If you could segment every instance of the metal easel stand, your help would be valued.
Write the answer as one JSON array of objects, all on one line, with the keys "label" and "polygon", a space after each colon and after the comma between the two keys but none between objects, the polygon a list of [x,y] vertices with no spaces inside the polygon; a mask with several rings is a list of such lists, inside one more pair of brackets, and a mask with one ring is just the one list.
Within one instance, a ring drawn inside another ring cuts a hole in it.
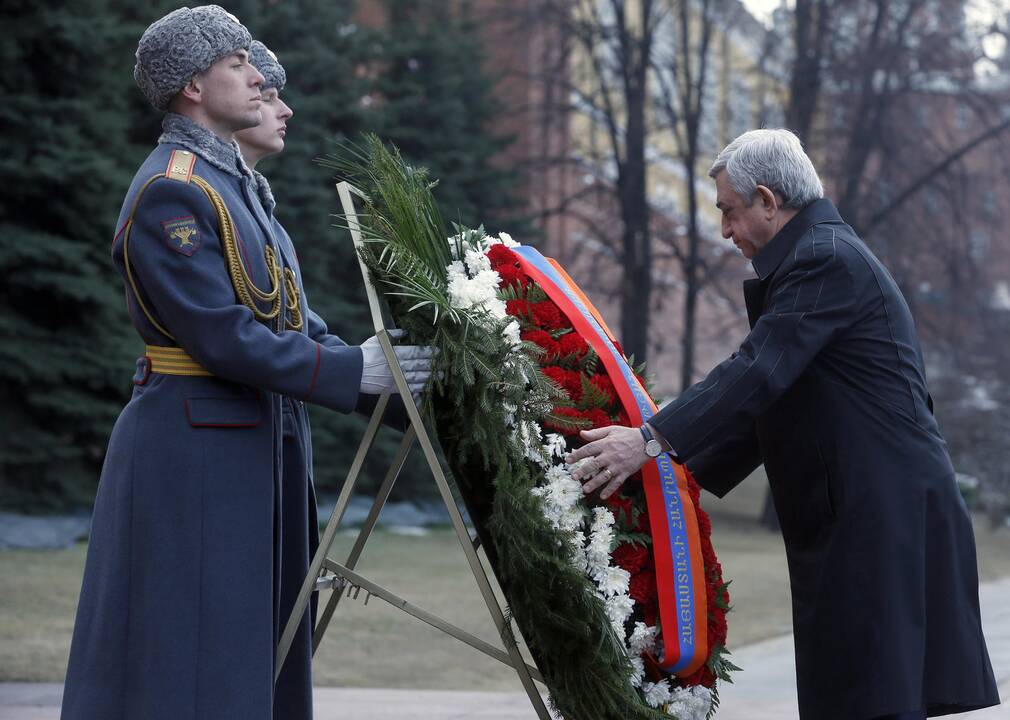
[{"label": "metal easel stand", "polygon": [[[373,444],[390,398],[389,394],[382,395],[378,400],[290,616],[287,621],[277,649],[275,681],[279,674],[313,593],[332,587],[333,591],[313,631],[313,654],[317,649],[344,592],[357,596],[363,588],[369,596],[377,597],[512,668],[518,675],[540,720],[551,720],[551,716],[534,681],[544,682],[541,673],[522,658],[511,623],[506,619],[478,555],[479,539],[471,536],[464,522],[416,404],[412,400],[406,379],[394,353],[377,293],[359,256],[359,261],[376,334],[392,371],[410,421],[398,450],[346,560],[341,564],[329,556],[330,550],[360,474],[365,459]],[[501,638],[504,650],[491,645],[463,629],[413,604],[356,572],[355,567],[392,489],[394,483],[415,441],[419,442],[478,587]],[[361,248],[362,240],[352,195],[362,193],[345,181],[336,186],[356,250]]]}]

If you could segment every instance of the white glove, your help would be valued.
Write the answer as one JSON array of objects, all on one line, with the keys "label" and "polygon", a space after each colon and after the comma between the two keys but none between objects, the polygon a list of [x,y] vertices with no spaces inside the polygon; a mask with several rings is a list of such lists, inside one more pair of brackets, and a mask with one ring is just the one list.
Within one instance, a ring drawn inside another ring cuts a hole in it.
[{"label": "white glove", "polygon": [[[377,395],[388,392],[394,394],[398,392],[392,372],[376,336],[372,336],[361,345],[363,365],[360,387],[360,393]],[[424,346],[394,346],[393,350],[404,373],[411,393],[416,398],[430,377],[433,352],[432,348]],[[389,335],[395,339],[403,336],[403,330],[390,330]]]}]

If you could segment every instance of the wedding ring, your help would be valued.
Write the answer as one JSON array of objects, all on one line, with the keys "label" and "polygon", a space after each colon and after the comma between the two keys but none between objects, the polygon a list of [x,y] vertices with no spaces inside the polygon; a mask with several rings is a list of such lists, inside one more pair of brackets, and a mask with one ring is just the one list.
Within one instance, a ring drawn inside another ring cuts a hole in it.
[{"label": "wedding ring", "polygon": [[608,482],[613,479],[613,472],[609,469],[611,468],[605,468],[601,471],[606,474],[606,477]]}]

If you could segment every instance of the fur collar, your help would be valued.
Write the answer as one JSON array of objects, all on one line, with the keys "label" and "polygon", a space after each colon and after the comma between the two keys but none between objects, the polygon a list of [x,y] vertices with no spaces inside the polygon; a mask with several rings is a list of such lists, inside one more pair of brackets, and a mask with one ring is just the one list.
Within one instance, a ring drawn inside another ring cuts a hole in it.
[{"label": "fur collar", "polygon": [[211,131],[186,117],[175,113],[167,113],[162,124],[163,132],[157,141],[161,144],[170,143],[182,145],[196,154],[208,163],[226,173],[239,178],[247,178],[255,182],[252,171],[248,167],[242,157],[238,145],[234,140],[229,143],[223,140]]},{"label": "fur collar", "polygon": [[272,215],[276,204],[270,185],[265,176],[256,170],[252,170],[253,182],[261,203],[266,211],[268,215]]}]

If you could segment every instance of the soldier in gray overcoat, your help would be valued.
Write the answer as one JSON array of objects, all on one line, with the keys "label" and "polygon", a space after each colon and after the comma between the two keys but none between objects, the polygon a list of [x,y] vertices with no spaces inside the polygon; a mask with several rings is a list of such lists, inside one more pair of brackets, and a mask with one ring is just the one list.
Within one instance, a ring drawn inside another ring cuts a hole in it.
[{"label": "soldier in gray overcoat", "polygon": [[[100,481],[66,681],[62,717],[67,720],[261,720],[311,717],[310,689],[295,672],[289,685],[274,687],[274,656],[281,618],[282,587],[301,581],[314,523],[306,477],[309,448],[307,436],[284,440],[285,414],[303,419],[305,401],[348,413],[368,396],[396,391],[391,372],[376,341],[350,347],[311,320],[289,246],[279,239],[258,195],[256,181],[234,142],[233,133],[262,121],[261,75],[248,61],[249,33],[233,16],[216,6],[178,9],[151,25],[140,40],[134,77],[154,108],[166,113],[162,137],[136,175],[124,201],[112,247],[113,261],[123,277],[128,314],[147,347],[135,370],[133,395],[114,427]],[[413,392],[422,388],[430,371],[430,350],[408,346],[395,349]],[[307,431],[307,423],[288,421],[290,432]]]},{"label": "soldier in gray overcoat", "polygon": [[582,433],[590,441],[570,458],[594,458],[572,475],[608,496],[653,453],[672,449],[703,487],[722,497],[763,462],[781,523],[791,580],[799,713],[803,720],[911,720],[965,712],[1000,703],[980,620],[976,553],[970,516],[959,493],[952,464],[932,410],[919,342],[909,308],[892,276],[823,195],[821,182],[796,137],[787,130],[754,130],[724,148],[711,169],[723,231],[752,262],[758,277],[744,284],[745,301],[751,327],[739,350],[638,428],[609,428]]}]

